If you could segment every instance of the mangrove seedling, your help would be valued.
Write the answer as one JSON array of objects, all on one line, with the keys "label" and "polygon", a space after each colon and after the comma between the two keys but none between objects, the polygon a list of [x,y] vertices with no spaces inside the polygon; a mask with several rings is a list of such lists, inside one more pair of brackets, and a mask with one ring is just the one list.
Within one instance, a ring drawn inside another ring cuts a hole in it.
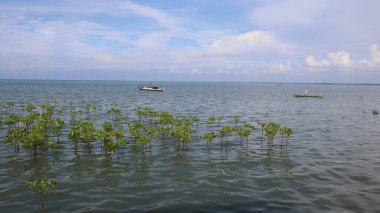
[{"label": "mangrove seedling", "polygon": [[210,149],[211,142],[216,138],[216,137],[215,133],[211,131],[212,132],[209,132],[201,136],[201,140],[206,141],[209,149]]},{"label": "mangrove seedling", "polygon": [[220,130],[219,129],[220,136],[222,140],[222,144],[224,140],[225,137],[227,142],[228,140],[228,138],[235,130],[236,129],[228,125],[225,126],[222,126]]},{"label": "mangrove seedling", "polygon": [[244,138],[245,139],[248,141],[248,138],[251,133],[255,128],[255,127],[250,124],[245,124],[244,126],[236,129],[236,133],[241,139],[242,142]]},{"label": "mangrove seedling", "polygon": [[234,124],[235,124],[235,128],[237,128],[238,124],[240,121],[241,116],[236,114],[234,116],[233,114]]},{"label": "mangrove seedling", "polygon": [[59,141],[59,137],[65,124],[64,120],[63,120],[58,117],[56,117],[53,121],[53,130],[57,137],[57,141]]},{"label": "mangrove seedling", "polygon": [[283,128],[282,126],[279,130],[279,134],[281,135],[281,148],[282,148],[284,136],[286,138],[286,142],[288,142],[288,139],[293,133],[292,129],[289,128],[285,126]]},{"label": "mangrove seedling", "polygon": [[273,139],[278,133],[280,129],[280,125],[278,123],[270,122],[265,125],[264,134],[268,141],[268,144],[272,144],[273,143]]},{"label": "mangrove seedling", "polygon": [[23,144],[22,143],[26,135],[26,133],[25,129],[21,128],[13,128],[9,129],[6,135],[5,140],[6,143],[12,144],[14,145],[16,156],[19,152],[19,144]]},{"label": "mangrove seedling", "polygon": [[47,194],[48,193],[56,190],[56,186],[57,184],[55,180],[47,180],[46,175],[39,180],[37,178],[33,180],[28,181],[27,185],[28,185],[29,188],[39,194],[40,194],[41,198],[41,208],[43,211],[44,207],[45,198]]},{"label": "mangrove seedling", "polygon": [[47,120],[41,117],[40,117],[36,125],[33,126],[31,132],[26,135],[24,143],[22,145],[24,148],[33,150],[34,155],[36,158],[37,154],[37,150],[43,148],[49,148],[47,145],[48,131],[49,125]]},{"label": "mangrove seedling", "polygon": [[224,118],[224,116],[220,116],[216,118],[216,119],[218,123],[218,127],[222,126],[221,125],[221,122]]},{"label": "mangrove seedling", "polygon": [[265,122],[258,122],[258,125],[262,126],[261,127],[261,144],[263,139],[264,133],[264,128],[266,124]]},{"label": "mangrove seedling", "polygon": [[208,128],[207,129],[211,130],[214,126],[216,119],[216,117],[209,117],[206,121],[206,122]]},{"label": "mangrove seedling", "polygon": [[171,136],[172,136],[177,139],[177,151],[179,151],[179,148],[182,142],[182,152],[184,149],[184,145],[192,141],[191,134],[192,130],[191,129],[188,125],[184,124],[177,124],[171,131]]},{"label": "mangrove seedling", "polygon": [[111,122],[105,121],[103,124],[103,128],[97,130],[97,136],[105,148],[105,153],[108,158],[112,158],[114,151],[123,145],[128,144],[128,142],[125,138],[125,136],[124,132],[115,130]]}]

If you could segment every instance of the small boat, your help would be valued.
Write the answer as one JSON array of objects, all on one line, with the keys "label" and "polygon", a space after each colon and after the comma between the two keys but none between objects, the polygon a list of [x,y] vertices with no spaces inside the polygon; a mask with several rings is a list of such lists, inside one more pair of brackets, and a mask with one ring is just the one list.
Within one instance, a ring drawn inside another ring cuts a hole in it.
[{"label": "small boat", "polygon": [[321,95],[309,95],[308,92],[308,88],[306,88],[304,94],[293,94],[295,98],[296,97],[302,97],[317,98],[323,98],[323,96]]},{"label": "small boat", "polygon": [[150,91],[164,91],[164,87],[159,86],[147,85],[141,85],[137,87],[141,90]]}]

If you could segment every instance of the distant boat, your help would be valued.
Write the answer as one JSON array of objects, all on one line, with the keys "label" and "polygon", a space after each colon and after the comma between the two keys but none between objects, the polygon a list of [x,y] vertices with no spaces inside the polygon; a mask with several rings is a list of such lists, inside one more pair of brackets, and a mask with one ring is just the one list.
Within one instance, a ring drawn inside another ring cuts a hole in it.
[{"label": "distant boat", "polygon": [[305,88],[305,90],[304,94],[293,94],[295,98],[296,97],[301,97],[305,98],[303,97],[316,98],[323,98],[323,96],[319,95],[309,95],[308,92],[308,88]]},{"label": "distant boat", "polygon": [[142,85],[138,86],[139,90],[152,91],[164,91],[164,87],[159,86],[147,85]]}]

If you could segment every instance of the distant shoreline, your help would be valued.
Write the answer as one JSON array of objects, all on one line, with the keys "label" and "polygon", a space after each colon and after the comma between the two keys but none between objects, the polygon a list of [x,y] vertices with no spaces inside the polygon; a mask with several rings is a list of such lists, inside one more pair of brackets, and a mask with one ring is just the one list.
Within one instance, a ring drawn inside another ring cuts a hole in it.
[{"label": "distant shoreline", "polygon": [[88,81],[95,82],[99,81],[114,82],[163,82],[184,83],[238,83],[236,84],[243,83],[268,84],[305,84],[312,85],[310,84],[319,85],[348,85],[369,86],[380,86],[380,83],[347,83],[325,82],[263,82],[241,81],[196,81],[166,80],[158,81],[160,80],[105,80],[83,79],[64,79],[66,80],[60,79],[0,79],[0,81],[63,81],[61,82],[68,81]]}]

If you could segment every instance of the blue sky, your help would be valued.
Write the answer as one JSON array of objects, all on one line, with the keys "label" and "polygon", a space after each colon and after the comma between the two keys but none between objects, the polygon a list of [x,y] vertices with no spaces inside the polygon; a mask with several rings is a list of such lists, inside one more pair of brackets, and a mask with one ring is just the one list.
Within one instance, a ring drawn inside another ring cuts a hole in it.
[{"label": "blue sky", "polygon": [[148,81],[224,81],[275,82],[326,82],[349,83],[380,83],[380,28],[378,23],[379,17],[380,0],[361,0],[235,0],[149,0],[134,1],[114,0],[102,1],[98,0],[86,1],[71,0],[61,1],[12,1],[2,0],[0,6],[0,79],[35,79],[139,80]]}]

